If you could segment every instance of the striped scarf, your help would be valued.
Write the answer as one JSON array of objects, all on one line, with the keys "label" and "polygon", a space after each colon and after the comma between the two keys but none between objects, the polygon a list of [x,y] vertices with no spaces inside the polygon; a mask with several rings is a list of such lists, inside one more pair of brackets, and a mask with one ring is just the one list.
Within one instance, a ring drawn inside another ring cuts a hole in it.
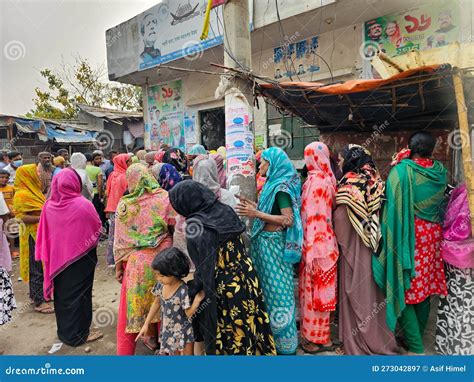
[{"label": "striped scarf", "polygon": [[346,173],[340,181],[336,197],[336,205],[345,204],[347,207],[348,215],[352,225],[362,240],[364,244],[374,252],[377,252],[381,236],[379,213],[385,186],[381,178],[377,169],[369,163],[367,163],[359,169]]}]

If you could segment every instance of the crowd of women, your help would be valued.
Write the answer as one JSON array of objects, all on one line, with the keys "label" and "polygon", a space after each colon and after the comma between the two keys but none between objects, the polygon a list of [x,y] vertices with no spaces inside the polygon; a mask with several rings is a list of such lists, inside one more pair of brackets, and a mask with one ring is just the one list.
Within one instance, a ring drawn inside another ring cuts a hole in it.
[{"label": "crowd of women", "polygon": [[[22,276],[30,284],[30,297],[40,313],[56,313],[58,339],[73,347],[103,337],[101,332],[91,332],[93,282],[99,241],[108,228],[107,264],[115,267],[116,280],[121,284],[116,337],[118,355],[134,355],[137,340],[158,354],[294,355],[299,347],[309,355],[333,351],[339,354],[425,354],[423,338],[431,310],[436,310],[436,349],[441,354],[473,354],[474,251],[466,187],[449,187],[446,168],[431,157],[437,140],[427,132],[413,133],[407,148],[396,154],[386,183],[382,178],[368,149],[352,144],[333,154],[323,142],[313,142],[304,149],[304,183],[284,150],[274,147],[258,152],[257,201],[230,192],[227,188],[225,148],[212,152],[197,144],[186,155],[181,149],[164,147],[159,151],[116,155],[111,162],[113,170],[105,176],[103,204],[108,220],[101,219],[100,204],[87,201],[99,193],[96,172],[87,167],[102,164],[93,157],[77,153],[52,178],[50,190],[43,189],[36,164],[22,166],[16,171],[14,213],[25,225],[20,241],[20,255],[24,270]],[[0,324],[10,321],[15,304],[9,273],[11,262],[5,254],[8,244],[3,243],[0,265]],[[249,217],[253,223],[249,233],[240,217]],[[437,309],[431,309],[432,295],[441,296]],[[8,208],[0,203],[0,215],[8,217]]]}]

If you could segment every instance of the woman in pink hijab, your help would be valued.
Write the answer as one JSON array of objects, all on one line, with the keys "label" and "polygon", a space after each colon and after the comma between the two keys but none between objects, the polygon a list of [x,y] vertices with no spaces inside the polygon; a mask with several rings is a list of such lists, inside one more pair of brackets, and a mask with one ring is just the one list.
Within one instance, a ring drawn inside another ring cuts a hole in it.
[{"label": "woman in pink hijab", "polygon": [[127,189],[126,171],[131,162],[131,154],[120,154],[113,158],[114,168],[107,181],[106,193],[107,197],[107,204],[104,212],[108,215],[109,221],[109,230],[106,261],[108,266],[113,266],[114,262],[113,245],[114,241],[115,213],[117,206],[121,198]]},{"label": "woman in pink hijab", "polygon": [[219,154],[211,154],[210,156],[215,162],[217,166],[219,183],[221,188],[226,189],[227,189],[227,181],[225,165],[225,161],[223,157]]},{"label": "woman in pink hijab", "polygon": [[95,268],[97,263],[96,247],[101,234],[101,221],[92,203],[81,195],[82,187],[82,182],[78,173],[72,169],[67,168],[56,175],[53,180],[51,188],[51,195],[44,205],[41,215],[37,234],[36,249],[36,261],[43,261],[44,281],[44,297],[48,300],[54,295],[54,305],[57,323],[57,335],[60,340],[70,346],[76,346],[99,339],[103,336],[101,332],[90,332],[90,327],[92,320],[92,292]]}]

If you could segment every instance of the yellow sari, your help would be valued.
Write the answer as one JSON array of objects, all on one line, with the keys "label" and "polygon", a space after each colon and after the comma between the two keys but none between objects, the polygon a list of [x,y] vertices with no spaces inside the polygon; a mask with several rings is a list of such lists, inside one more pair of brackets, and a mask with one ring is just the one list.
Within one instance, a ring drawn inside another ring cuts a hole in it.
[{"label": "yellow sari", "polygon": [[[43,206],[46,200],[41,190],[41,183],[37,172],[37,168],[36,164],[30,164],[19,167],[16,172],[15,185],[15,193],[13,201],[13,208],[16,218],[22,220],[26,214],[34,212],[41,212]],[[34,224],[21,224],[20,235],[20,275],[25,282],[29,282],[29,236],[32,236],[35,241],[38,226],[38,222]]]}]

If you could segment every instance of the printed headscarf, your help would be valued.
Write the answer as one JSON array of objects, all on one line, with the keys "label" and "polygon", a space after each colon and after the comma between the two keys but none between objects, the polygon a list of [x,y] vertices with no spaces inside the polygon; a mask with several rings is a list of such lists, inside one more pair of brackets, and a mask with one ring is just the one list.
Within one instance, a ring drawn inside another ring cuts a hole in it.
[{"label": "printed headscarf", "polygon": [[137,250],[149,248],[157,248],[163,240],[167,237],[168,231],[168,225],[174,225],[175,213],[171,207],[168,197],[168,193],[160,187],[158,183],[149,172],[146,166],[139,164],[133,164],[127,169],[126,176],[130,194],[122,197],[117,207],[115,226],[114,251],[115,261],[126,261],[131,253]]},{"label": "printed headscarf", "polygon": [[339,183],[336,198],[337,205],[346,204],[350,221],[356,231],[361,238],[364,244],[374,252],[377,252],[381,237],[380,222],[379,217],[385,186],[375,165],[370,152],[362,146],[356,145],[349,145],[343,150],[342,154],[344,159],[343,168],[343,176]]},{"label": "printed headscarf", "polygon": [[[337,241],[334,233],[332,221],[332,208],[336,193],[336,180],[331,168],[330,159],[330,153],[328,147],[324,144],[320,142],[314,142],[306,146],[304,153],[304,158],[308,171],[308,175],[302,189],[302,199],[301,218],[303,223],[304,235],[304,242],[303,251],[304,261],[311,273],[315,274],[319,271],[325,272],[334,271],[334,273],[339,254]],[[327,304],[323,302],[319,305],[323,306]]]}]

